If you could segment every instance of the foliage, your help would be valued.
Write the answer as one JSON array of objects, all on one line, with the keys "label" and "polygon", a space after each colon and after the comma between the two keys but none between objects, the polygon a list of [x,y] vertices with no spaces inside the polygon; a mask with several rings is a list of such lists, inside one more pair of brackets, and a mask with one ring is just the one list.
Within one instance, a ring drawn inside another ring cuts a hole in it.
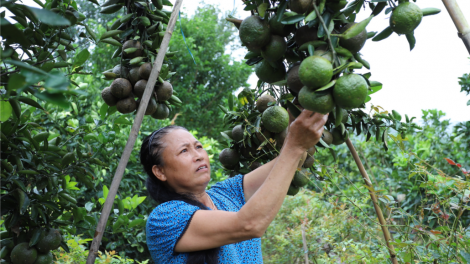
[{"label": "foliage", "polygon": [[[221,11],[213,6],[208,5],[198,8],[192,18],[181,16],[181,27],[179,22],[174,32],[183,31],[186,38],[186,43],[183,39],[182,34],[172,34],[171,46],[180,52],[173,60],[173,65],[177,72],[177,77],[172,82],[174,87],[184,104],[177,112],[179,113],[176,123],[186,127],[191,130],[197,129],[201,135],[212,137],[218,137],[222,124],[215,120],[221,120],[222,116],[217,107],[223,101],[240,87],[249,87],[247,80],[252,71],[246,64],[234,60],[229,52],[234,49],[230,45],[236,39],[235,29],[226,21],[220,18]],[[188,48],[195,57],[196,66],[187,50]]]},{"label": "foliage", "polygon": [[[69,253],[59,250],[56,254],[56,263],[68,264],[85,263],[88,254],[86,243],[93,240],[91,239],[83,239],[79,236],[66,235],[64,238],[69,246],[70,250]],[[99,252],[98,256],[95,261],[95,263],[100,264],[130,264],[135,263],[142,264],[146,264],[149,262],[148,260],[140,262],[124,257],[119,256],[114,250],[111,251]]]},{"label": "foliage", "polygon": [[[97,143],[80,141],[85,130],[89,132],[93,129],[83,122],[81,128],[77,118],[78,110],[76,102],[87,95],[86,90],[69,77],[84,74],[82,65],[86,62],[90,54],[75,43],[75,39],[71,34],[74,25],[85,20],[74,1],[63,2],[55,0],[39,4],[44,8],[33,8],[10,1],[2,1],[2,6],[15,15],[13,19],[18,23],[12,23],[5,19],[5,10],[1,13],[2,29],[1,102],[1,120],[2,179],[1,194],[2,212],[2,228],[6,234],[1,238],[7,238],[15,244],[28,241],[30,246],[36,245],[46,228],[57,228],[62,229],[70,223],[60,218],[65,212],[80,207],[78,194],[81,188],[86,189],[95,188],[92,180],[95,176],[92,169],[103,164],[96,158]],[[66,243],[61,243],[61,247],[68,251]]]},{"label": "foliage", "polygon": [[293,197],[287,197],[280,211],[262,238],[263,258],[266,263],[294,263],[303,259],[304,252],[302,238],[304,232],[310,262],[317,263],[336,263],[340,262],[363,263],[386,263],[388,253],[380,240],[380,231],[372,228],[369,224],[363,224],[371,221],[363,217],[357,217],[355,211],[367,209],[368,205],[364,203],[364,199],[354,199],[355,205],[359,204],[359,208],[351,208],[347,203],[339,202],[337,197],[328,197],[324,194],[310,191],[306,189]]},{"label": "foliage", "polygon": [[[468,95],[470,94],[470,74],[463,74],[463,76],[459,77],[459,84],[461,87],[461,92],[466,92],[467,96]],[[467,103],[467,105],[470,105],[470,99]]]},{"label": "foliage", "polygon": [[[390,135],[388,153],[381,152],[378,144],[374,142],[366,142],[360,137],[352,140],[359,152],[374,185],[374,191],[379,198],[381,208],[385,215],[394,240],[393,244],[398,254],[400,263],[416,261],[449,263],[453,261],[469,263],[470,237],[470,199],[469,148],[470,138],[457,135],[451,130],[449,120],[442,120],[445,114],[436,110],[423,111],[423,130],[414,134],[407,134],[404,139],[399,135]],[[318,163],[317,178],[309,182],[309,188],[319,193],[311,193],[306,191],[298,198],[287,198],[283,209],[271,226],[263,243],[267,261],[286,263],[285,258],[293,259],[302,257],[301,224],[305,222],[309,248],[309,258],[316,258],[317,263],[332,263],[343,258],[358,258],[367,263],[381,263],[388,259],[388,253],[378,227],[371,202],[359,173],[345,146],[337,146],[336,151],[336,162],[328,151],[318,151],[315,157]],[[277,253],[279,244],[285,246],[292,246],[294,254],[290,255]],[[316,241],[317,237],[327,240],[333,250],[326,255],[322,242]],[[316,216],[327,215],[323,219]]]},{"label": "foliage", "polygon": [[[123,14],[123,9],[113,14],[96,13],[97,1],[46,1],[42,9],[30,8],[12,1],[3,1],[1,6],[14,14],[12,20],[5,19],[5,10],[0,14],[2,47],[0,118],[1,124],[1,170],[2,236],[17,243],[29,240],[36,227],[62,229],[65,240],[56,254],[59,263],[83,263],[115,171],[129,134],[133,115],[117,115],[115,108],[107,107],[101,100],[100,93],[109,83],[100,73],[120,63],[119,58],[112,58],[115,48],[110,44],[97,41]],[[433,110],[423,111],[424,129],[416,134],[410,134],[417,126],[407,117],[403,123],[400,114],[375,107],[371,115],[360,110],[348,112],[349,120],[343,124],[347,135],[355,133],[359,137],[351,137],[365,161],[393,233],[400,260],[441,261],[469,261],[465,252],[470,252],[468,193],[468,174],[470,155],[470,121],[458,124],[453,129],[441,111]],[[230,54],[236,35],[235,29],[219,18],[220,10],[209,5],[198,9],[192,19],[183,14],[175,32],[184,31],[186,43],[181,34],[173,34],[171,48],[178,51],[170,63],[177,72],[173,81],[174,89],[185,104],[174,112],[174,120],[159,121],[145,117],[123,179],[105,231],[98,263],[146,263],[150,256],[145,243],[145,220],[155,205],[148,197],[144,184],[146,176],[140,165],[138,155],[142,139],[157,128],[174,123],[188,127],[203,144],[211,159],[211,185],[228,177],[216,158],[223,147],[233,144],[228,130],[224,142],[217,142],[218,132],[236,124],[246,124],[245,139],[254,140],[259,114],[255,109],[255,102],[261,91],[251,92],[246,81],[252,70],[247,65],[233,60]],[[330,148],[320,142],[316,165],[312,168],[316,175],[311,181],[307,190],[296,197],[288,199],[279,216],[269,229],[263,241],[266,262],[289,262],[302,255],[301,228],[304,222],[309,246],[309,257],[321,262],[360,258],[372,263],[383,262],[388,257],[368,199],[357,170],[344,145]],[[278,103],[287,107],[291,98],[286,91],[276,92],[274,85],[259,82],[259,88],[276,96]],[[462,91],[468,91],[468,75],[461,77]],[[227,106],[223,125],[223,113],[216,109],[219,104]],[[381,89],[381,84],[374,82],[370,94]],[[240,87],[245,88],[237,98],[231,94]],[[197,60],[195,66],[187,50],[187,45]],[[348,19],[353,20],[354,12],[350,7]],[[383,151],[384,142],[390,147],[388,152]],[[330,121],[328,129],[332,129],[335,121]],[[262,147],[276,143],[273,139]],[[376,142],[366,140],[376,137]]]}]

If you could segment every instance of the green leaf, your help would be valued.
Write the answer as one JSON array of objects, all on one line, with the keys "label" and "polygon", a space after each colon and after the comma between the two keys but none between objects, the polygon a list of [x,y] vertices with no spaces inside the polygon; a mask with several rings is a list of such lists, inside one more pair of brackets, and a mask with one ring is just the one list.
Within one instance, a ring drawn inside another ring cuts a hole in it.
[{"label": "green leaf", "polygon": [[41,93],[38,92],[34,94],[37,98],[53,104],[61,107],[66,110],[69,109],[70,105],[68,100],[67,99],[63,94],[59,93],[55,93],[53,94],[46,91]]},{"label": "green leaf", "polygon": [[3,39],[7,39],[9,41],[18,43],[23,46],[27,47],[31,45],[30,41],[26,38],[24,33],[18,29],[15,25],[13,25],[7,20],[3,18],[0,18],[0,23],[1,29],[0,33]]},{"label": "green leaf", "polygon": [[83,49],[81,52],[76,55],[73,65],[73,67],[75,67],[83,65],[88,59],[90,55],[90,53],[87,49]]},{"label": "green leaf", "polygon": [[382,83],[375,81],[370,81],[371,86],[369,91],[368,92],[369,95],[373,94],[382,89],[383,86]]},{"label": "green leaf", "polygon": [[310,56],[313,56],[314,54],[314,46],[309,44],[308,47],[308,52]]},{"label": "green leaf", "polygon": [[23,215],[27,210],[30,204],[30,200],[26,193],[24,192],[20,189],[16,189],[13,193],[13,194],[16,199],[20,215]]},{"label": "green leaf", "polygon": [[324,142],[322,138],[320,138],[319,143],[320,145],[326,148],[331,148],[329,145]]},{"label": "green leaf", "polygon": [[380,41],[389,37],[393,32],[393,31],[390,26],[386,28],[372,39],[372,41]]},{"label": "green leaf", "polygon": [[70,253],[70,250],[65,241],[61,241],[60,246],[65,252]]},{"label": "green leaf", "polygon": [[106,199],[108,195],[109,191],[108,187],[105,185],[103,187],[103,198],[105,198]]},{"label": "green leaf", "polygon": [[47,77],[48,73],[40,69],[23,62],[19,61],[9,60],[4,60],[5,63],[14,65],[21,68],[34,72],[39,74],[46,75]]},{"label": "green leaf", "polygon": [[413,32],[406,34],[406,37],[410,47],[410,52],[415,46],[416,42],[416,38],[414,36],[414,32]]},{"label": "green leaf", "polygon": [[115,118],[114,124],[121,124],[128,125],[132,125],[132,121],[131,123],[125,116],[122,115],[120,116],[116,119]]},{"label": "green leaf", "polygon": [[17,99],[21,102],[29,105],[40,109],[43,110],[45,109],[37,102],[30,98],[22,96],[21,96]]},{"label": "green leaf", "polygon": [[24,76],[19,73],[15,73],[10,76],[7,87],[9,91],[13,91],[27,87],[28,85]]},{"label": "green leaf", "polygon": [[363,31],[364,31],[367,26],[370,22],[371,20],[374,16],[372,14],[371,16],[364,20],[356,24],[355,24],[349,28],[342,34],[342,38],[346,40],[352,38],[356,36]]},{"label": "green leaf", "polygon": [[306,17],[303,15],[294,15],[292,16],[283,16],[282,20],[281,21],[282,24],[287,25],[294,24],[299,22],[303,20]]},{"label": "green leaf", "polygon": [[69,26],[71,25],[69,20],[49,10],[45,9],[40,9],[28,6],[27,8],[43,23],[52,26]]},{"label": "green leaf", "polygon": [[30,240],[29,245],[31,247],[35,245],[39,242],[40,239],[43,234],[44,230],[42,228],[38,228],[34,230]]},{"label": "green leaf", "polygon": [[12,113],[12,107],[9,101],[0,101],[0,121],[3,122],[7,121],[10,117]]},{"label": "green leaf", "polygon": [[336,80],[333,80],[324,86],[314,91],[317,92],[318,92],[326,90],[334,86],[336,82]]},{"label": "green leaf", "polygon": [[317,17],[317,15],[314,9],[305,19],[306,22],[312,21],[316,19]]},{"label": "green leaf", "polygon": [[297,117],[301,114],[301,110],[295,105],[292,102],[288,101],[287,102],[287,107],[292,115],[296,118]]},{"label": "green leaf", "polygon": [[259,5],[258,8],[258,12],[260,16],[260,17],[264,18],[266,13],[267,8],[268,10],[269,4],[270,3],[263,3]]},{"label": "green leaf", "polygon": [[234,105],[233,96],[230,92],[228,100],[228,106],[230,111],[233,111],[234,109]]},{"label": "green leaf", "polygon": [[287,85],[287,80],[282,80],[280,81],[279,81],[272,83],[272,85],[281,86]]},{"label": "green leaf", "polygon": [[173,4],[168,0],[164,0],[162,1],[163,5],[169,6],[173,6]]},{"label": "green leaf", "polygon": [[128,228],[132,228],[138,226],[136,227],[140,227],[144,225],[146,221],[144,219],[140,218],[134,220],[129,223]]},{"label": "green leaf", "polygon": [[102,120],[104,120],[106,116],[106,113],[108,109],[108,104],[107,106],[104,102],[100,109],[100,116]]}]

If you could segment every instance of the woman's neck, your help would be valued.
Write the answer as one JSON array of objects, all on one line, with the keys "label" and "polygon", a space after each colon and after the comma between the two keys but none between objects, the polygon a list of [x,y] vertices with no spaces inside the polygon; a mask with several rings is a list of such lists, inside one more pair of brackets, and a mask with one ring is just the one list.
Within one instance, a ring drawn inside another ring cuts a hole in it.
[{"label": "woman's neck", "polygon": [[207,207],[211,208],[212,204],[212,203],[209,196],[206,191],[203,191],[203,192],[196,194],[194,194],[194,198],[198,200],[200,202]]}]

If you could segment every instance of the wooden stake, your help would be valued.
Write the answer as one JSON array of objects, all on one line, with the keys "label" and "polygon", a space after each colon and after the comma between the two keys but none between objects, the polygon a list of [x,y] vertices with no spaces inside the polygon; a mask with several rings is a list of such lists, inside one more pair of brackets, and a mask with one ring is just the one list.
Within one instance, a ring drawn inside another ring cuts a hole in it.
[{"label": "wooden stake", "polygon": [[176,22],[180,8],[182,4],[183,0],[176,0],[167,28],[154,64],[137,112],[129,137],[117,168],[105,202],[100,217],[88,255],[86,264],[92,264],[94,263],[98,253],[100,245],[114,200],[130,156],[139,132],[147,106],[149,102],[157,79],[160,73],[164,59]]},{"label": "wooden stake", "polygon": [[455,25],[458,31],[458,36],[461,38],[469,53],[470,55],[470,27],[468,23],[459,6],[458,5],[456,0],[442,0],[442,1],[445,6]]},{"label": "wooden stake", "polygon": [[392,241],[386,222],[380,207],[379,207],[377,198],[375,194],[372,190],[373,190],[373,186],[367,173],[365,170],[363,165],[360,159],[358,154],[349,138],[345,141],[353,157],[366,185],[369,187],[369,193],[372,201],[380,224],[382,229],[386,244],[388,248],[391,260],[393,264],[398,264],[395,251],[393,245],[390,244],[390,241]]},{"label": "wooden stake", "polygon": [[305,225],[305,221],[303,221],[301,226],[302,236],[303,250],[304,252],[305,264],[309,264],[308,253],[308,247],[306,239]]}]

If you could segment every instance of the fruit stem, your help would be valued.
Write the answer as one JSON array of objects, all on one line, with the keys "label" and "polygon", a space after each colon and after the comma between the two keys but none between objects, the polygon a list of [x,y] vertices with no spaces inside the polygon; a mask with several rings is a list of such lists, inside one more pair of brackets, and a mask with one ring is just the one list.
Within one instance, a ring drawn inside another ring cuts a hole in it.
[{"label": "fruit stem", "polygon": [[365,183],[369,190],[369,193],[375,209],[385,240],[385,242],[389,251],[390,257],[393,264],[398,264],[396,253],[394,249],[393,245],[390,244],[390,241],[393,241],[390,234],[387,226],[386,221],[380,208],[378,204],[378,200],[376,195],[371,181],[364,167],[354,146],[349,138],[345,140],[345,141],[351,153],[362,176]]},{"label": "fruit stem", "polygon": [[332,54],[332,59],[334,66],[334,68],[340,66],[340,62],[338,58],[332,42],[331,39],[331,37],[328,28],[325,23],[322,17],[316,4],[316,0],[314,0],[313,3],[313,7],[322,26],[327,36],[328,43]]}]

